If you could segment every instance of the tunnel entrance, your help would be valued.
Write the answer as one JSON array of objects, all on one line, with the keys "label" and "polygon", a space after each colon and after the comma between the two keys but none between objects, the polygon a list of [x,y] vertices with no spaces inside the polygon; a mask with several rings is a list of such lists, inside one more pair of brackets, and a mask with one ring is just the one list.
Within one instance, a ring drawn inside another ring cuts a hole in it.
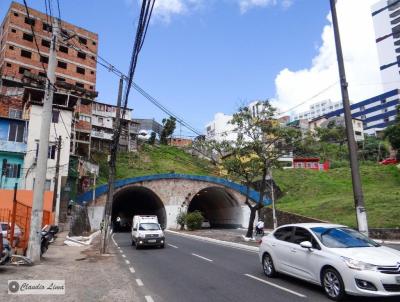
[{"label": "tunnel entrance", "polygon": [[[160,198],[152,191],[144,187],[136,186],[128,187],[119,191],[115,194],[112,206],[112,222],[116,231],[124,231],[126,232],[131,230],[133,215],[156,215],[162,228],[166,228],[166,214],[164,206]],[[117,217],[119,217],[121,221],[117,222]]]},{"label": "tunnel entrance", "polygon": [[188,207],[188,212],[192,212],[196,210],[200,211],[203,215],[205,219],[203,226],[207,227],[208,222],[211,228],[236,228],[242,226],[242,209],[240,204],[228,190],[218,187],[208,187],[198,192],[191,201]]}]

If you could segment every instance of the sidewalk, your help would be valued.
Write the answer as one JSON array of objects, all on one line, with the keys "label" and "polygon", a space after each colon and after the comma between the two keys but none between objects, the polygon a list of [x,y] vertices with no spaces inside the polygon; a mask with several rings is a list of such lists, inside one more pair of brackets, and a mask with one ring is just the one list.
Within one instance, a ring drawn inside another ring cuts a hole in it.
[{"label": "sidewalk", "polygon": [[[0,266],[0,297],[4,297],[4,301],[27,301],[31,302],[42,301],[53,301],[57,300],[64,301],[140,301],[138,294],[133,285],[132,278],[128,270],[122,268],[115,253],[112,242],[110,248],[110,254],[103,256],[99,254],[99,235],[94,241],[92,246],[79,247],[67,246],[63,244],[67,233],[60,233],[55,243],[51,244],[48,250],[39,264],[32,266]],[[24,280],[22,279],[49,280],[65,280],[65,296],[45,295],[8,295],[8,280]]]}]

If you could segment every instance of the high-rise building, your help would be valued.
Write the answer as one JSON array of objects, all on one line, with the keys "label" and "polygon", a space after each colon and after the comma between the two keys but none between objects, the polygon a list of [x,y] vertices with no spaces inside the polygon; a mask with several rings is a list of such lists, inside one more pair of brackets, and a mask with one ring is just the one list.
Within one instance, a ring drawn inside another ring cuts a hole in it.
[{"label": "high-rise building", "polygon": [[382,84],[384,91],[389,91],[400,88],[400,7],[400,0],[381,0],[372,6],[372,16],[375,30],[376,42],[380,65]]},{"label": "high-rise building", "polygon": [[299,113],[295,113],[291,115],[291,121],[302,120],[304,119],[308,120],[312,120],[319,117],[336,110],[343,108],[343,106],[341,102],[333,102],[329,99],[321,101],[312,104],[309,106],[309,110],[304,111]]}]

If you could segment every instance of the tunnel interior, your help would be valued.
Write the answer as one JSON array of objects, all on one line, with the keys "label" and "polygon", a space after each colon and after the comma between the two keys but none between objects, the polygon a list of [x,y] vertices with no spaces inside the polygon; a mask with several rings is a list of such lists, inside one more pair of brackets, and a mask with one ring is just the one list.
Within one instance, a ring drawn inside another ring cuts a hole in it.
[{"label": "tunnel interior", "polygon": [[210,187],[203,189],[194,195],[188,207],[188,212],[192,212],[196,210],[200,211],[203,215],[206,221],[208,221],[211,228],[236,228],[241,226],[242,222],[242,209],[240,204],[230,192],[223,188],[217,187]]},{"label": "tunnel interior", "polygon": [[[160,198],[152,191],[144,187],[136,186],[128,187],[121,190],[115,194],[112,206],[112,221],[115,231],[130,231],[132,226],[133,215],[156,215],[160,224],[163,229],[166,227],[166,212],[163,204]],[[118,222],[116,217],[120,217],[120,221]]]}]

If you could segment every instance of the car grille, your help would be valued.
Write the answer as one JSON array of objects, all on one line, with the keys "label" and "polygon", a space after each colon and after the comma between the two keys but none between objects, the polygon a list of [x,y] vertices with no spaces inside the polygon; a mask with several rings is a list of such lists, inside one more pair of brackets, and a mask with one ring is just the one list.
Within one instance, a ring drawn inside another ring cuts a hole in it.
[{"label": "car grille", "polygon": [[145,238],[158,238],[158,234],[147,234],[146,233]]},{"label": "car grille", "polygon": [[396,265],[398,266],[382,266],[378,267],[378,271],[385,274],[400,274],[400,264]]},{"label": "car grille", "polygon": [[400,292],[400,284],[383,284],[384,289],[389,292]]}]

